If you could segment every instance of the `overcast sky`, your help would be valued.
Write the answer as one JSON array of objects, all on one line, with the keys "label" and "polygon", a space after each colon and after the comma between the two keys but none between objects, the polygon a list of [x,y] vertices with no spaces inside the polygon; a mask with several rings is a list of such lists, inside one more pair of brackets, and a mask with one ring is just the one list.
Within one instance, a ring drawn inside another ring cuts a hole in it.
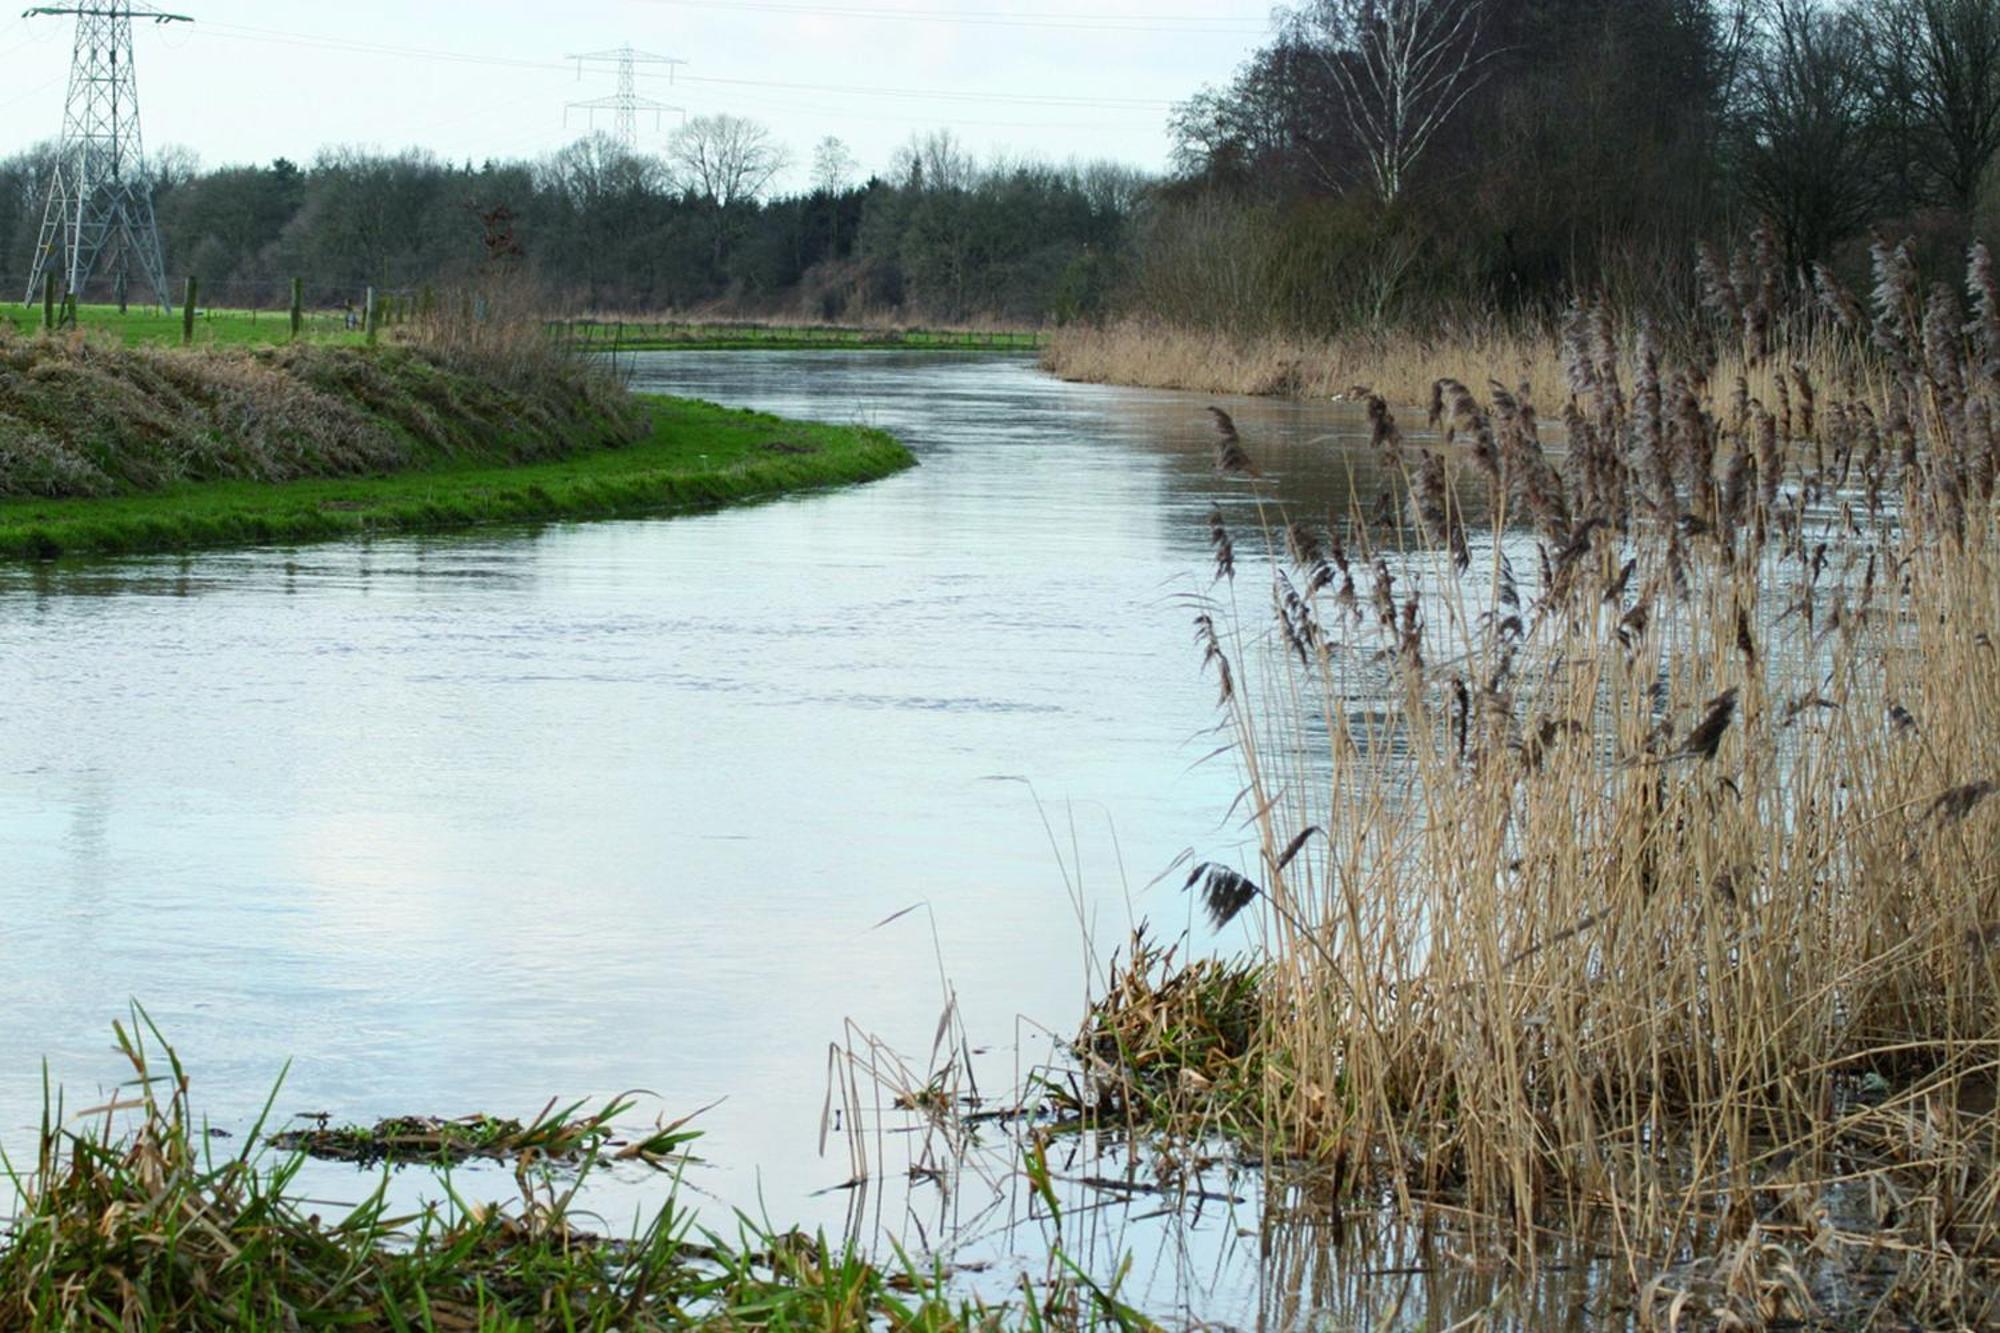
[{"label": "overcast sky", "polygon": [[[1057,160],[1106,157],[1155,170],[1165,165],[1168,106],[1208,83],[1224,81],[1269,32],[1270,0],[1028,0],[481,0],[327,0],[190,0],[160,5],[195,17],[195,25],[136,25],[136,58],[147,148],[186,145],[207,165],[309,158],[323,145],[423,146],[451,159],[536,156],[587,130],[590,114],[564,105],[616,92],[614,65],[565,61],[567,55],[629,46],[687,63],[641,67],[640,95],[697,113],[729,112],[764,122],[800,163],[784,183],[802,184],[813,144],[829,133],[845,140],[865,172],[880,169],[910,134],[948,125],[982,159],[999,150]],[[55,136],[60,123],[73,19],[0,19],[0,61],[10,73],[0,99],[0,154]],[[640,147],[657,149],[682,113],[641,114]],[[610,113],[596,112],[598,129],[611,129]]]}]

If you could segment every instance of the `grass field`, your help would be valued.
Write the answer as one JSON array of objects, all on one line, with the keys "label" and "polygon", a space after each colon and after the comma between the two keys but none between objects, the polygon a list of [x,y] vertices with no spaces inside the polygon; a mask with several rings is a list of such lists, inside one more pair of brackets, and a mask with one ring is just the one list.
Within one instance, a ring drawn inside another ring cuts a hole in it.
[{"label": "grass field", "polygon": [[[1046,345],[1047,336],[1035,331],[868,328],[828,325],[592,320],[556,321],[550,329],[585,350],[892,350],[1035,351]],[[283,343],[291,339],[287,311],[215,308],[197,311],[195,334],[196,346],[248,346]],[[183,327],[178,310],[170,314],[151,306],[133,304],[123,316],[112,305],[83,305],[78,318],[85,333],[112,331],[127,345],[178,345]],[[359,343],[365,340],[361,331],[347,329],[344,311],[311,309],[305,316],[305,336],[316,342]],[[40,331],[44,317],[41,305],[0,304],[0,320],[24,335]]]},{"label": "grass field", "polygon": [[513,522],[703,509],[804,489],[873,480],[913,465],[913,456],[890,436],[874,429],[800,422],[688,400],[648,397],[641,400],[651,416],[650,432],[640,443],[516,465],[443,466],[379,476],[305,479],[278,484],[233,480],[184,484],[155,492],[93,498],[0,500],[0,555],[15,558],[178,550],[210,546],[294,541]]},{"label": "grass field", "polygon": [[[206,309],[197,311],[195,337],[198,346],[236,346],[283,343],[290,339],[288,312],[281,310],[259,311],[231,309]],[[124,316],[112,305],[86,305],[79,307],[79,323],[86,333],[102,330],[115,332],[126,345],[178,345],[183,327],[179,311],[169,314],[153,306],[132,304]],[[306,312],[305,334],[316,341],[360,343],[364,338],[360,332],[346,330],[343,312],[314,310]],[[40,331],[44,317],[41,305],[0,304],[0,318],[24,335]]]}]

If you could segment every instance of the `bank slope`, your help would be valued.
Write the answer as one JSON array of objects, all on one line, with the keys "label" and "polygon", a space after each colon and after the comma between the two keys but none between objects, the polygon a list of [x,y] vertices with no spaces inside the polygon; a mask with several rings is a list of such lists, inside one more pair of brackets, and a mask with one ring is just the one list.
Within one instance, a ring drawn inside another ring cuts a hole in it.
[{"label": "bank slope", "polygon": [[458,528],[488,523],[594,518],[707,509],[804,490],[878,479],[914,465],[913,455],[887,433],[867,427],[798,422],[694,400],[639,396],[650,423],[639,440],[537,461],[444,463],[378,475],[267,482],[236,480],[185,482],[153,491],[87,498],[0,500],[0,556],[27,558],[168,551]]}]

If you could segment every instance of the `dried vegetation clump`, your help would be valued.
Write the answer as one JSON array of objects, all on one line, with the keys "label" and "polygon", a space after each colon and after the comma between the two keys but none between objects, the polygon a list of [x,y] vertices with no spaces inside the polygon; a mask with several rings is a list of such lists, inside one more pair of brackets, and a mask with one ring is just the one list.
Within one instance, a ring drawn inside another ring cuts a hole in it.
[{"label": "dried vegetation clump", "polygon": [[1217,1133],[1242,1135],[1257,1123],[1256,1100],[1262,1081],[1260,1042],[1263,1036],[1262,969],[1258,964],[1207,958],[1181,962],[1178,947],[1157,945],[1142,929],[1134,934],[1126,959],[1112,962],[1105,993],[1094,1002],[1075,1047],[1086,1074],[1062,1109],[1103,1121],[1131,1125],[1170,1124],[1196,1138]]},{"label": "dried vegetation clump", "polygon": [[304,342],[282,347],[188,350],[143,346],[130,348],[81,336],[23,338],[0,327],[0,498],[95,496],[154,491],[181,483],[229,479],[276,482],[312,477],[376,474],[453,460],[497,462],[532,460],[637,440],[644,431],[643,416],[613,378],[552,346],[533,322],[503,319],[485,309],[483,318],[433,317],[390,346],[371,349]]},{"label": "dried vegetation clump", "polygon": [[[1263,927],[1256,1137],[1348,1190],[1368,1189],[1411,1217],[1438,1205],[1483,1219],[1518,1261],[1532,1265],[1550,1226],[1613,1254],[1626,1307],[1660,1326],[1892,1318],[1930,1328],[2000,1323],[2000,799],[2000,437],[2000,296],[1984,249],[1969,256],[1970,319],[1950,287],[1921,292],[1907,250],[1882,246],[1871,316],[1823,276],[1818,310],[1778,309],[1767,256],[1705,263],[1716,344],[1674,360],[1643,326],[1622,338],[1601,308],[1571,312],[1552,406],[1531,385],[1435,383],[1428,439],[1404,438],[1382,398],[1370,402],[1377,446],[1403,463],[1390,502],[1293,523],[1255,479],[1266,563],[1216,519],[1217,585],[1196,622],[1239,760],[1258,850],[1251,864],[1193,881],[1218,921],[1251,912]],[[1251,613],[1243,585],[1268,578],[1269,622]],[[1564,422],[1566,451],[1543,448],[1540,413]]]}]

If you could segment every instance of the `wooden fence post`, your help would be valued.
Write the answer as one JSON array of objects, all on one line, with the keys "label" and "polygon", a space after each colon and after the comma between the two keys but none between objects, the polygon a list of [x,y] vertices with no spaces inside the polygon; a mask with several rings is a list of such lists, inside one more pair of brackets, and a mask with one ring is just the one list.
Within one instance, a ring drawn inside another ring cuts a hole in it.
[{"label": "wooden fence post", "polygon": [[55,328],[56,274],[50,269],[44,275],[43,310],[45,331],[51,331]]},{"label": "wooden fence post", "polygon": [[291,340],[296,341],[302,336],[303,322],[303,279],[295,276],[290,283],[290,304],[289,315]]},{"label": "wooden fence post", "polygon": [[364,320],[365,340],[368,346],[376,345],[378,337],[378,323],[379,315],[376,289],[371,285],[366,290],[364,309]]},{"label": "wooden fence post", "polygon": [[189,347],[193,344],[195,317],[198,294],[198,280],[190,274],[186,280],[182,317],[182,346]]}]

